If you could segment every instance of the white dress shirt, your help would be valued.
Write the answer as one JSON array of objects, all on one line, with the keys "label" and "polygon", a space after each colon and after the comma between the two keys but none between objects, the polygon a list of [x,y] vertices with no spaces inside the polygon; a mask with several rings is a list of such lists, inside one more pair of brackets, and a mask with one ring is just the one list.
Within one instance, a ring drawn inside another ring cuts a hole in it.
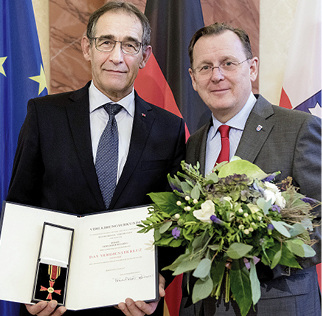
[{"label": "white dress shirt", "polygon": [[[231,159],[235,154],[243,132],[246,122],[251,111],[253,107],[256,102],[255,96],[251,93],[246,103],[242,109],[232,118],[224,124],[231,127],[229,132],[230,150],[230,154],[229,159]],[[217,128],[223,124],[212,115],[212,119],[213,123],[209,130],[207,139],[206,150],[205,175],[211,173],[214,166],[219,155],[221,148],[221,138],[220,133]]]},{"label": "white dress shirt", "polygon": [[95,165],[96,154],[100,138],[106,126],[109,119],[109,116],[105,109],[101,106],[109,102],[120,104],[124,108],[115,116],[118,128],[119,144],[118,166],[117,181],[118,181],[123,170],[128,155],[132,131],[135,108],[134,89],[132,91],[129,95],[117,102],[114,102],[96,88],[92,81],[89,90],[90,123],[90,126],[93,156]]}]

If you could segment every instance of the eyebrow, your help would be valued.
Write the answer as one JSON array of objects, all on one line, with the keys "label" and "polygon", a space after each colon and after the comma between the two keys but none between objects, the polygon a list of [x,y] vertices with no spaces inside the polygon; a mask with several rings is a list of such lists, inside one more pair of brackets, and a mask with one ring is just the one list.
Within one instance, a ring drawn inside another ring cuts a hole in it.
[{"label": "eyebrow", "polygon": [[[115,36],[113,35],[100,35],[102,36],[98,36],[98,38],[103,39],[110,39],[115,40]],[[122,38],[122,41],[130,41],[139,42],[139,40],[130,36],[126,36],[123,40]]]}]

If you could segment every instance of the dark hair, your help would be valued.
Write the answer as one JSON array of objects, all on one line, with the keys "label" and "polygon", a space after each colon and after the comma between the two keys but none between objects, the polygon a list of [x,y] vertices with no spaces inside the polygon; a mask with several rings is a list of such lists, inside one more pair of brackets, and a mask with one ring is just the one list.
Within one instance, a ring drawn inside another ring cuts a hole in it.
[{"label": "dark hair", "polygon": [[112,1],[107,3],[103,6],[92,13],[89,19],[87,26],[87,34],[86,34],[92,44],[92,38],[94,38],[96,30],[95,30],[98,19],[104,14],[109,11],[116,11],[121,10],[130,14],[136,15],[140,21],[142,25],[143,31],[142,42],[143,48],[150,45],[150,40],[151,28],[149,22],[147,18],[137,7],[130,3],[116,1]]},{"label": "dark hair", "polygon": [[193,36],[190,42],[188,49],[191,67],[192,67],[193,61],[193,49],[196,43],[202,36],[206,36],[216,34],[220,34],[226,31],[231,31],[235,33],[239,38],[244,48],[245,53],[247,58],[251,59],[253,56],[251,48],[251,46],[249,38],[247,34],[244,30],[237,28],[235,28],[231,26],[224,23],[220,23],[216,22],[216,23],[204,27],[198,30]]}]

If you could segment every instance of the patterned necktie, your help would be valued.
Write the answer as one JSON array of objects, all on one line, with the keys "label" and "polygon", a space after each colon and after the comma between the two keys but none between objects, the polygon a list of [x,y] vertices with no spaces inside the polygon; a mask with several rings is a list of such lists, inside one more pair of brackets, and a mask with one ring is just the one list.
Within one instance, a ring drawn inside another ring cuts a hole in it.
[{"label": "patterned necktie", "polygon": [[221,125],[218,129],[221,135],[221,150],[217,159],[216,164],[225,161],[229,161],[229,153],[230,149],[229,138],[229,134],[230,126],[226,125]]},{"label": "patterned necktie", "polygon": [[115,116],[122,108],[122,106],[118,104],[106,103],[108,104],[102,105],[109,115],[109,120],[100,138],[97,150],[95,166],[99,184],[100,188],[105,204],[106,208],[108,208],[110,204],[116,186],[118,165],[118,130],[116,121]]}]

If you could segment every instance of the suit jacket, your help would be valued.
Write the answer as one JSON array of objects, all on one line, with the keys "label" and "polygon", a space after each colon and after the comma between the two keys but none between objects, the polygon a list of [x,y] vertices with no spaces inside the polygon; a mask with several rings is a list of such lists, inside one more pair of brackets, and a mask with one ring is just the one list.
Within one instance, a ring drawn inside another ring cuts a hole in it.
[{"label": "suit jacket", "polygon": [[[300,187],[301,192],[307,196],[321,200],[321,120],[313,115],[298,111],[293,111],[272,105],[260,95],[253,108],[246,123],[245,128],[235,155],[256,164],[267,173],[272,173],[276,171],[282,171],[276,179],[277,183],[288,176],[292,176],[296,186]],[[249,315],[320,315],[320,296],[315,266],[321,260],[320,241],[315,248],[317,254],[314,258],[302,260],[301,264],[305,269],[296,271],[289,276],[285,276],[286,272],[282,266],[277,266],[273,271],[263,265],[258,264],[257,268],[261,283],[261,299],[256,307],[256,312],[250,311]],[[200,169],[204,174],[205,166],[207,133],[212,123],[212,120],[188,139],[186,161],[195,165],[198,160],[200,163]],[[182,303],[181,315],[239,315],[235,302],[225,305],[210,298],[189,308],[184,308]],[[321,240],[320,231],[315,231],[312,237]],[[255,128],[259,125],[263,126],[259,131]]]},{"label": "suit jacket", "polygon": [[[88,84],[80,90],[33,99],[29,101],[27,115],[20,133],[7,200],[30,205],[72,213],[81,214],[98,212],[106,210],[100,190],[93,160],[90,130]],[[135,93],[135,112],[131,139],[128,157],[110,205],[110,210],[147,204],[151,202],[146,193],[157,191],[164,191],[168,189],[167,174],[176,172],[180,166],[180,162],[184,157],[185,147],[184,124],[182,119],[164,110],[146,102]],[[109,308],[108,315],[122,315],[114,308]],[[93,311],[87,312],[78,312],[77,315],[93,315]],[[107,310],[102,308],[101,313],[107,315]],[[99,310],[95,310],[95,315],[101,315]]]}]

